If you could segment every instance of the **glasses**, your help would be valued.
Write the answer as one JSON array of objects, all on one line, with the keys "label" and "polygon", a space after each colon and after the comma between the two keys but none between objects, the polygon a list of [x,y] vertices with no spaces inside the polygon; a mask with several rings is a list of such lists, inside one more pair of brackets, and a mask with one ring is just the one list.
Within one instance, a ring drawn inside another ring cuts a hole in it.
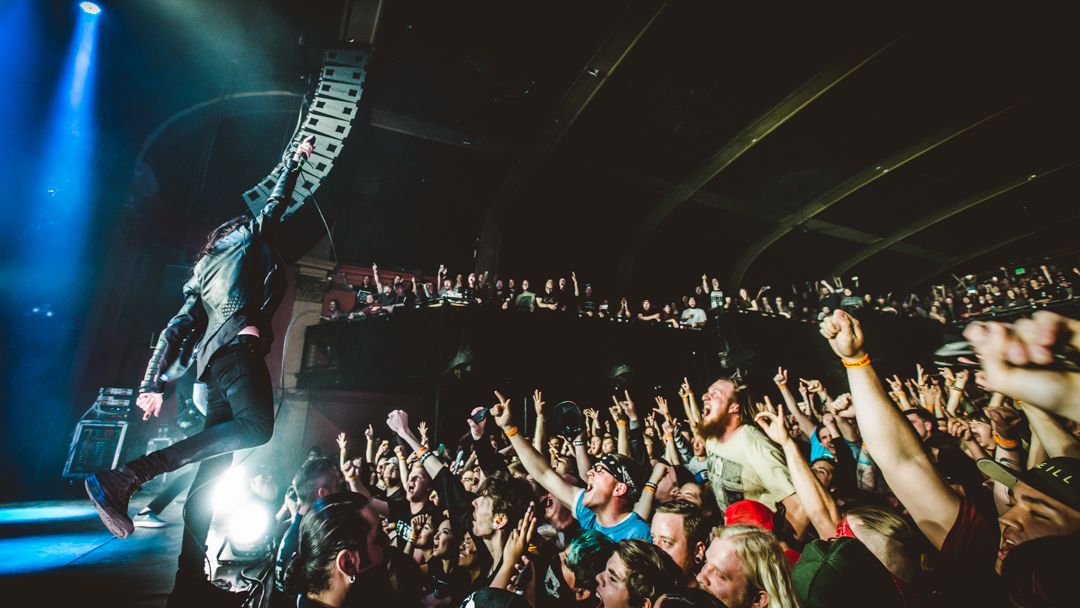
[{"label": "glasses", "polygon": [[593,465],[591,471],[598,473],[606,473],[611,476],[615,477],[614,473],[605,465],[602,463],[598,462]]}]

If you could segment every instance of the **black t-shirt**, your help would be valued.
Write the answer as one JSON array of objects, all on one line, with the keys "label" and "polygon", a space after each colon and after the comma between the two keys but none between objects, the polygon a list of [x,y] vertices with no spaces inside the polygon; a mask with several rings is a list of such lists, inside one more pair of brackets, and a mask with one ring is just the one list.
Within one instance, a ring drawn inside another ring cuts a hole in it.
[{"label": "black t-shirt", "polygon": [[432,521],[435,521],[440,510],[432,503],[425,501],[421,510],[415,513],[411,511],[411,503],[405,499],[402,492],[402,500],[388,500],[389,512],[388,521],[395,522],[398,538],[403,540],[407,540],[411,532],[411,521],[414,517],[424,514],[432,515]]}]

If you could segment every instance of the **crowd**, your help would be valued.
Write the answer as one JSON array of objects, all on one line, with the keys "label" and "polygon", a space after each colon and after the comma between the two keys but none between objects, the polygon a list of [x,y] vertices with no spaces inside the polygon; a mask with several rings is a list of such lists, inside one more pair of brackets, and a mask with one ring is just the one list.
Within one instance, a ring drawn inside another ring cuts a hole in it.
[{"label": "crowd", "polygon": [[1080,346],[1080,322],[1044,310],[1014,323],[972,322],[964,334],[973,352],[933,372],[916,365],[912,378],[879,378],[856,316],[837,309],[821,320],[821,332],[846,372],[846,384],[833,387],[777,369],[773,386],[749,388],[730,378],[714,379],[700,391],[684,380],[675,402],[653,394],[646,405],[624,391],[604,407],[581,407],[569,401],[550,405],[538,389],[531,395],[531,437],[503,394],[496,392],[493,406],[475,408],[461,427],[466,432],[455,446],[433,445],[426,422],[413,423],[403,410],[389,413],[383,438],[369,425],[362,450],[341,434],[338,459],[314,458],[302,464],[282,511],[285,530],[278,550],[273,601],[281,606],[682,606],[773,607],[920,606],[1076,606],[1071,577],[1080,539],[1080,372],[1073,361]]},{"label": "crowd", "polygon": [[982,317],[1022,312],[1074,298],[1072,282],[1080,277],[1080,268],[1073,267],[1067,271],[1043,263],[1037,270],[1017,269],[1011,276],[1004,268],[982,275],[959,278],[953,288],[943,284],[932,285],[927,293],[902,296],[892,293],[876,294],[860,288],[857,277],[848,280],[847,286],[840,277],[780,290],[763,285],[752,297],[745,287],[732,294],[725,293],[718,278],[703,274],[700,283],[675,298],[634,300],[624,296],[610,299],[596,295],[591,284],[580,285],[576,274],[546,280],[541,290],[533,292],[529,280],[504,279],[487,273],[457,274],[452,280],[445,266],[440,266],[434,281],[425,281],[396,274],[391,284],[382,283],[377,265],[372,265],[372,274],[364,276],[360,285],[346,285],[356,296],[356,305],[346,312],[337,298],[329,302],[323,321],[386,317],[398,308],[442,306],[480,306],[502,310],[549,313],[565,313],[620,322],[650,323],[677,328],[702,329],[710,318],[729,313],[758,314],[818,323],[839,308],[853,312],[863,309],[927,320],[942,325],[963,323]]}]

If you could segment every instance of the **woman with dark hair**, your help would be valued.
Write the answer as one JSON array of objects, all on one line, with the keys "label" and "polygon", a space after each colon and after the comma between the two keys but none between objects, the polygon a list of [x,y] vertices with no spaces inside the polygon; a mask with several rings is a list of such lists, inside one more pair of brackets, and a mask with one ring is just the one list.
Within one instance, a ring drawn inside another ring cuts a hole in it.
[{"label": "woman with dark hair", "polygon": [[283,216],[304,161],[311,155],[314,145],[313,135],[300,144],[282,171],[266,205],[256,217],[238,216],[214,230],[197,256],[191,279],[184,285],[185,302],[161,334],[140,387],[137,404],[144,412],[143,420],[160,414],[165,384],[179,378],[194,362],[197,381],[207,383],[209,396],[204,430],[168,447],[133,460],[120,468],[91,474],[85,480],[86,489],[103,522],[114,535],[123,539],[133,532],[133,524],[128,514],[129,497],[142,485],[160,475],[201,461],[184,510],[185,527],[176,589],[201,589],[208,585],[204,575],[205,541],[213,513],[209,493],[202,490],[231,465],[231,452],[265,444],[273,433],[274,413],[271,379],[264,358],[272,343],[271,320],[286,290],[286,279],[279,247],[289,238]]}]

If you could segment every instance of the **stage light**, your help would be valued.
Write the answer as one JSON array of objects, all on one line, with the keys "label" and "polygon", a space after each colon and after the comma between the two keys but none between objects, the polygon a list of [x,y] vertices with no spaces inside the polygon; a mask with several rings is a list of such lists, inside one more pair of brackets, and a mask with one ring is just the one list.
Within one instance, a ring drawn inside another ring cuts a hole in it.
[{"label": "stage light", "polygon": [[234,466],[224,473],[215,486],[212,503],[214,512],[222,514],[232,512],[249,494],[249,477],[245,468]]},{"label": "stage light", "polygon": [[261,549],[267,538],[270,529],[271,515],[266,507],[257,502],[247,502],[237,507],[227,520],[226,537],[233,546],[234,551],[238,553],[257,549]]},{"label": "stage light", "polygon": [[86,13],[92,15],[96,15],[100,13],[101,9],[99,5],[95,3],[91,2],[83,2],[78,6]]}]

